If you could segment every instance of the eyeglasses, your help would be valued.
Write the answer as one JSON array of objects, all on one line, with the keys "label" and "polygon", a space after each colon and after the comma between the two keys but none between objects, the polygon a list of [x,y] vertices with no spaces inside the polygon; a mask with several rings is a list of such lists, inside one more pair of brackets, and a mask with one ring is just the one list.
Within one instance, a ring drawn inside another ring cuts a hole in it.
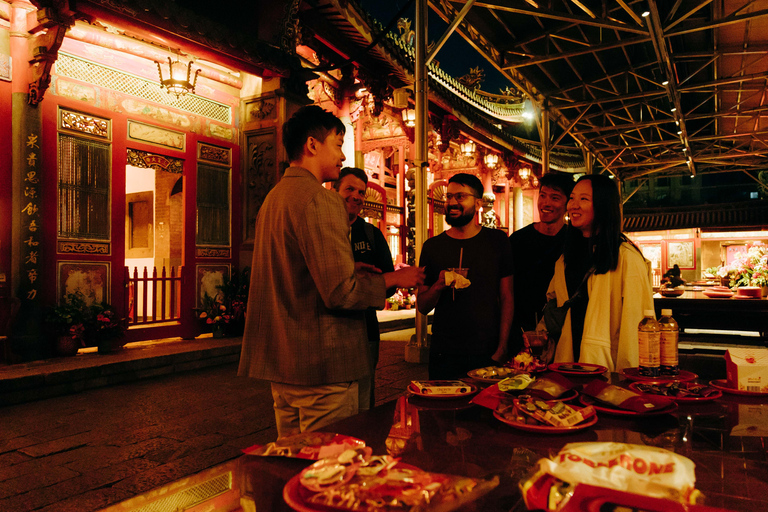
[{"label": "eyeglasses", "polygon": [[457,202],[463,202],[467,197],[471,197],[478,198],[475,195],[467,193],[458,193],[454,194],[450,193],[446,193],[445,197],[446,201],[450,201],[455,198]]}]

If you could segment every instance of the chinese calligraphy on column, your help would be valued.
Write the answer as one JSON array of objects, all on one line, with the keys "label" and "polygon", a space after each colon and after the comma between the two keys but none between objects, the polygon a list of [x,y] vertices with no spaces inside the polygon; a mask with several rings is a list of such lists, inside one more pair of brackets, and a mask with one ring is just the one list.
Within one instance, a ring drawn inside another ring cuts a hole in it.
[{"label": "chinese calligraphy on column", "polygon": [[21,215],[22,265],[21,285],[22,294],[21,298],[32,301],[36,300],[38,292],[38,284],[39,266],[41,262],[40,255],[40,201],[39,186],[40,182],[39,175],[39,155],[40,147],[38,134],[28,133],[26,138],[25,151],[25,157],[26,165],[24,171],[24,182],[23,186],[24,196],[22,203]]}]

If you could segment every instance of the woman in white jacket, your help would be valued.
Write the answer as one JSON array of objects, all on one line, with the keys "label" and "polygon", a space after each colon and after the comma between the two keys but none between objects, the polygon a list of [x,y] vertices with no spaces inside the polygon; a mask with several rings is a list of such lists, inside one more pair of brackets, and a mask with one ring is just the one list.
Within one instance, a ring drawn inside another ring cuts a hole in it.
[{"label": "woman in white jacket", "polygon": [[645,310],[654,308],[650,265],[639,250],[621,231],[622,217],[619,191],[613,180],[603,175],[586,175],[578,180],[570,196],[567,207],[570,223],[563,255],[556,263],[555,272],[548,289],[548,299],[556,298],[558,306],[562,306],[571,296],[576,296],[571,302],[555,352],[555,362],[579,362],[603,365],[611,371],[620,371],[625,368],[638,366],[639,358],[637,328]]}]

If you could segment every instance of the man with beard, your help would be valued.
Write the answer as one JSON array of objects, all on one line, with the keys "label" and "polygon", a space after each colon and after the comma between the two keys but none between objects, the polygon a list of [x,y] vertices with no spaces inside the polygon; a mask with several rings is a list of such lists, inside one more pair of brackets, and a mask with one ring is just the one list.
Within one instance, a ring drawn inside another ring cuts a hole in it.
[{"label": "man with beard", "polygon": [[533,223],[510,235],[514,281],[514,300],[515,306],[514,323],[511,331],[510,354],[514,357],[523,347],[522,332],[535,330],[537,323],[541,318],[546,299],[547,288],[554,273],[555,263],[562,254],[566,228],[565,216],[568,199],[574,186],[572,176],[561,173],[547,173],[540,179],[538,202],[539,222]]},{"label": "man with beard", "polygon": [[[424,284],[418,287],[417,306],[422,315],[434,310],[428,371],[430,379],[456,379],[465,377],[468,371],[487,366],[497,366],[509,360],[507,345],[513,318],[513,285],[511,253],[508,239],[503,231],[482,227],[476,222],[477,213],[482,205],[483,186],[475,175],[460,173],[449,178],[446,196],[446,221],[452,228],[424,242],[419,265],[427,271]],[[468,286],[460,279],[457,287],[453,269],[464,269],[460,271],[469,282]]]},{"label": "man with beard", "polygon": [[[334,188],[344,201],[351,229],[351,242],[355,262],[360,262],[373,265],[383,273],[395,272],[390,249],[382,232],[359,216],[364,202],[368,179],[364,170],[354,167],[346,167],[341,170],[338,179],[334,183]],[[368,308],[365,313],[371,360],[371,375],[359,380],[359,410],[367,410],[375,404],[374,392],[375,370],[378,360],[380,340],[379,325],[375,308]],[[387,290],[387,296],[391,296],[396,291],[396,287]],[[411,272],[415,270],[402,269],[398,272]]]}]

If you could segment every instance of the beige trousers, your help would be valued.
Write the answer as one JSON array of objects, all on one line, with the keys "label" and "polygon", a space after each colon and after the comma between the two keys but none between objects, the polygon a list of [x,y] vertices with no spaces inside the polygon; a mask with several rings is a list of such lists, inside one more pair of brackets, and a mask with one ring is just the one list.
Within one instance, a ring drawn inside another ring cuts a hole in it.
[{"label": "beige trousers", "polygon": [[318,430],[329,424],[358,413],[358,381],[314,386],[302,386],[271,382],[271,386],[278,436],[281,437],[306,431]]}]

